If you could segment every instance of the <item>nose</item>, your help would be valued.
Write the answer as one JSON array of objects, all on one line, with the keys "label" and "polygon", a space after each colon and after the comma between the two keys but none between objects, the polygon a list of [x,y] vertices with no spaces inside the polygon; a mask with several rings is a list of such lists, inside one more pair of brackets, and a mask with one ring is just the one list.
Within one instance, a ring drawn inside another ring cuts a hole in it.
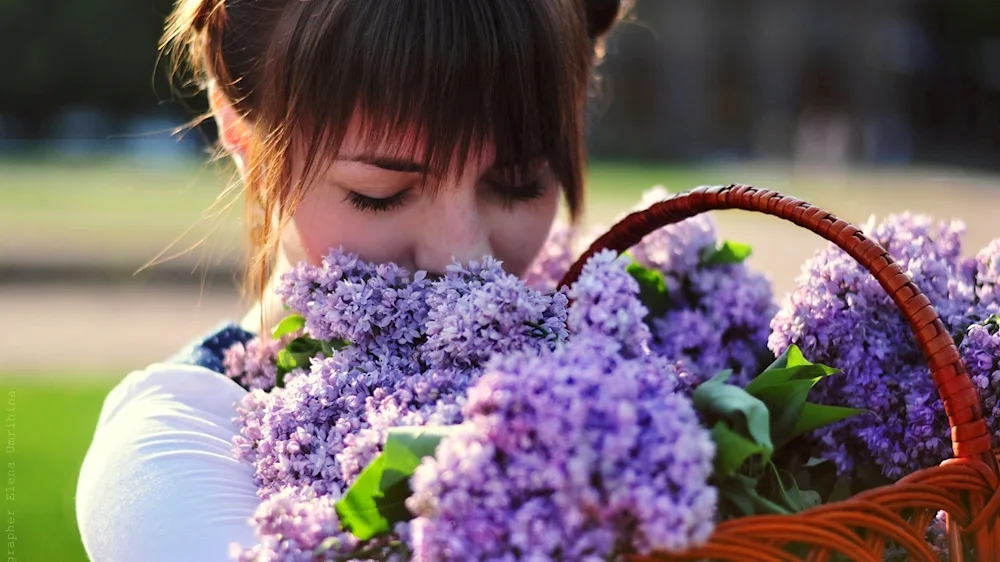
[{"label": "nose", "polygon": [[477,204],[474,187],[470,189],[460,187],[452,192],[443,192],[438,194],[430,208],[422,236],[414,256],[417,268],[433,274],[443,274],[448,266],[455,260],[465,263],[471,260],[478,260],[493,253],[490,241],[489,227]]}]

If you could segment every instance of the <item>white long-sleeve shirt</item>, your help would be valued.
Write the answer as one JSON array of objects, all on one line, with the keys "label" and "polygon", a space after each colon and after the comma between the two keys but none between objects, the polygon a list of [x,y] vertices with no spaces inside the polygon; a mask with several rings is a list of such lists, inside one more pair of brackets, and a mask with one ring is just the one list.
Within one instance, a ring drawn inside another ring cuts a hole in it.
[{"label": "white long-sleeve shirt", "polygon": [[168,364],[156,364],[128,375],[109,393],[102,408],[93,441],[84,460],[78,482],[76,504],[78,523],[85,549],[93,562],[212,562],[229,560],[229,543],[235,542],[248,547],[256,542],[249,521],[259,503],[251,467],[236,460],[232,452],[232,438],[239,432],[234,422],[234,404],[247,392],[228,377],[199,366]]}]

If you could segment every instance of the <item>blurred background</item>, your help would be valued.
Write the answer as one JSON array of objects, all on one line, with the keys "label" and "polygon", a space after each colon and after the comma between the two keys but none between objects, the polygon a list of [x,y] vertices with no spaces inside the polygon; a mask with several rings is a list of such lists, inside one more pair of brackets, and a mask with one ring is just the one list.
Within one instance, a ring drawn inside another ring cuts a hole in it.
[{"label": "blurred background", "polygon": [[[232,210],[216,199],[232,178],[228,167],[207,163],[215,133],[210,123],[177,136],[174,131],[206,107],[203,99],[174,101],[155,50],[170,0],[63,0],[58,4],[25,0],[0,0],[0,38],[6,54],[0,84],[0,326],[0,382],[8,432],[3,461],[8,512],[14,514],[6,536],[21,561],[85,560],[74,518],[73,498],[76,476],[105,394],[127,372],[169,355],[191,338],[244,313],[236,287],[242,253],[238,200]],[[1000,2],[991,0],[639,0],[633,21],[620,26],[611,38],[592,109],[589,225],[606,225],[654,183],[678,191],[705,184],[745,182],[794,194],[855,222],[907,209],[966,221],[968,254],[1000,234]],[[725,237],[754,244],[753,266],[770,274],[779,297],[793,287],[800,265],[823,243],[773,218],[720,212],[717,220]]]}]

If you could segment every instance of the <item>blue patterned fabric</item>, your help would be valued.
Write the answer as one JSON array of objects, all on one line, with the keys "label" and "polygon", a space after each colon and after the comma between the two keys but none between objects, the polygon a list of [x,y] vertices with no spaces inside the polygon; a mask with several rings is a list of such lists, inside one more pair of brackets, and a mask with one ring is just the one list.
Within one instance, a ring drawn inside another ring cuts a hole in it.
[{"label": "blue patterned fabric", "polygon": [[226,322],[205,336],[194,340],[182,350],[165,361],[168,363],[196,365],[204,367],[219,373],[224,373],[223,360],[225,352],[228,348],[237,343],[246,343],[256,335],[241,328],[236,323]]}]

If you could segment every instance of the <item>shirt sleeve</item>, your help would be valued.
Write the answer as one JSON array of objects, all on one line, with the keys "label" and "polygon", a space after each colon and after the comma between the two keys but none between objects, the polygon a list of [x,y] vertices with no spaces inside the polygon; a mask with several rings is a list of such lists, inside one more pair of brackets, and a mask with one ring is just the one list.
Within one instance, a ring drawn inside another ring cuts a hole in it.
[{"label": "shirt sleeve", "polygon": [[94,437],[81,469],[76,496],[77,519],[85,549],[93,562],[175,561],[210,562],[229,560],[229,543],[251,546],[256,542],[249,520],[259,505],[251,467],[234,458],[232,440],[237,433],[234,404],[247,392],[230,379],[203,367],[160,364],[128,375],[109,393],[102,407]]}]

